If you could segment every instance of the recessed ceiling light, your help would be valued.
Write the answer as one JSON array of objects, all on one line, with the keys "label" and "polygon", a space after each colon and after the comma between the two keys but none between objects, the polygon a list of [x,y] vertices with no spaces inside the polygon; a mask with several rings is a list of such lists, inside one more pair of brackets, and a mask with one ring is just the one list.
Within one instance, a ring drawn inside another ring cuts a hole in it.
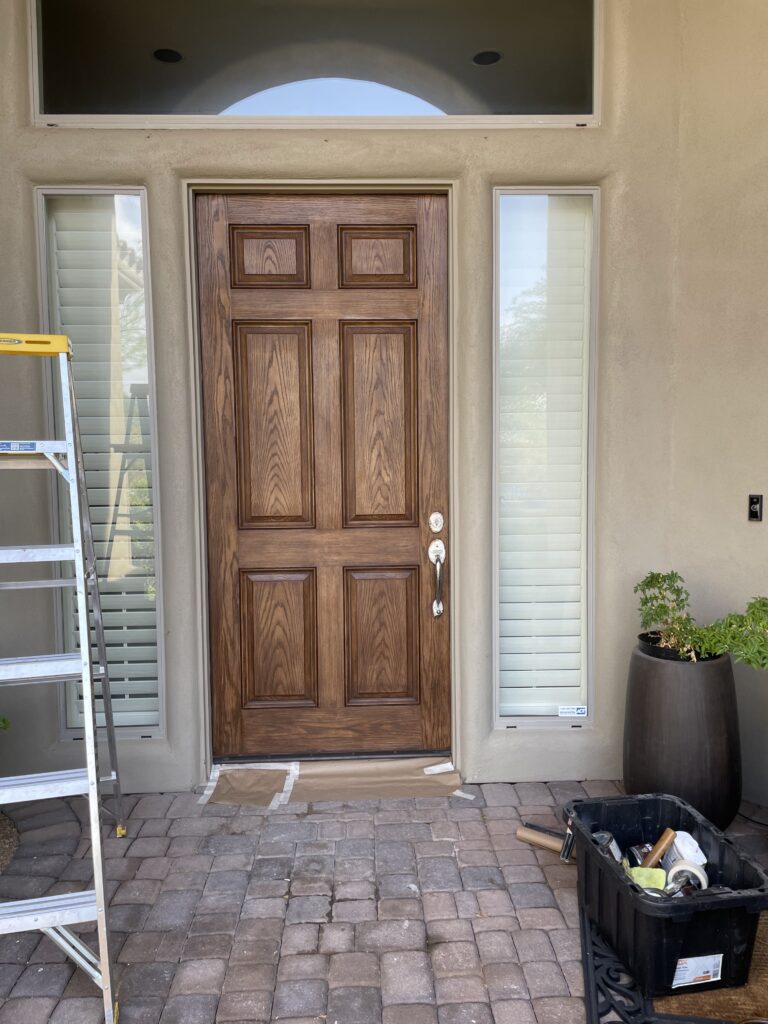
[{"label": "recessed ceiling light", "polygon": [[175,63],[179,62],[183,59],[181,53],[173,49],[163,48],[155,50],[153,54],[154,58],[161,62],[168,63]]},{"label": "recessed ceiling light", "polygon": [[488,66],[497,63],[502,59],[502,55],[497,51],[488,50],[479,52],[472,58],[474,64],[481,66]]}]

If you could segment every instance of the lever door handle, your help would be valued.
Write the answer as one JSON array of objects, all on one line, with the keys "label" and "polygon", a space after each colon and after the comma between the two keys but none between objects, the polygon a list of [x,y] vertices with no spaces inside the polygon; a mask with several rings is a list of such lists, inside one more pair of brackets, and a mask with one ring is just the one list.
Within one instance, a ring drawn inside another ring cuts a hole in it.
[{"label": "lever door handle", "polygon": [[432,605],[432,612],[434,617],[440,617],[444,611],[444,607],[442,598],[443,578],[443,570],[446,554],[445,546],[443,541],[439,539],[435,539],[430,544],[428,550],[428,557],[435,567],[435,596]]}]

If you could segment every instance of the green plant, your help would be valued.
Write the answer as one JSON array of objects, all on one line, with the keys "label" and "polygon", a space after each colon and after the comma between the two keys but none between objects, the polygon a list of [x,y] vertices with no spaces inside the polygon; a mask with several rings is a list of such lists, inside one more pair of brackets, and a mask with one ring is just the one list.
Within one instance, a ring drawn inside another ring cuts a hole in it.
[{"label": "green plant", "polygon": [[697,628],[697,648],[702,656],[713,656],[729,652],[737,660],[756,668],[768,669],[768,597],[759,597],[753,599],[747,606],[744,614],[732,613],[709,625]]},{"label": "green plant", "polygon": [[680,575],[674,571],[666,573],[651,572],[635,586],[634,591],[640,595],[639,611],[643,630],[652,633],[658,645],[676,651],[681,658],[693,661],[730,652],[735,659],[756,668],[768,669],[768,597],[757,597],[750,602],[743,613],[731,613],[709,625],[698,626],[689,611],[689,594]]},{"label": "green plant", "polygon": [[639,609],[642,629],[657,635],[659,646],[674,650],[689,660],[696,660],[696,648],[695,641],[696,627],[688,609],[690,594],[685,588],[683,579],[676,571],[666,573],[656,572],[648,573],[634,588],[634,592],[640,595]]}]

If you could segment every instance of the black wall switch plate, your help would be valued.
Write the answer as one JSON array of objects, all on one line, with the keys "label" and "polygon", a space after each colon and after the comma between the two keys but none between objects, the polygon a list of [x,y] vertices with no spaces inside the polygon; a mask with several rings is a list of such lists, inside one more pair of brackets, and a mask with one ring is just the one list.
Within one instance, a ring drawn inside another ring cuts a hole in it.
[{"label": "black wall switch plate", "polygon": [[763,517],[763,494],[750,494],[748,497],[748,520],[758,522],[762,521]]}]

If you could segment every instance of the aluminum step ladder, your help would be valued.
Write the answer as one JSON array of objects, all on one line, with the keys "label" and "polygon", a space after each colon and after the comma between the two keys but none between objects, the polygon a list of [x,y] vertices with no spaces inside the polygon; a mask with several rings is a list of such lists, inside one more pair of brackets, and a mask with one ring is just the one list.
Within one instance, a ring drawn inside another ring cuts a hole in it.
[{"label": "aluminum step ladder", "polygon": [[[0,686],[81,680],[83,700],[85,768],[0,779],[0,805],[32,800],[79,795],[87,796],[94,881],[93,888],[82,892],[0,903],[0,934],[40,929],[92,978],[103,991],[105,1024],[116,1024],[117,1005],[113,989],[103,869],[102,811],[113,815],[118,838],[126,835],[123,813],[103,623],[87,497],[86,482],[71,369],[71,345],[66,335],[0,334],[0,354],[43,356],[51,358],[60,384],[65,439],[0,441],[0,469],[39,468],[55,469],[65,483],[71,519],[71,543],[39,546],[0,547],[0,564],[71,563],[75,568],[71,575],[15,582],[0,582],[1,590],[73,587],[76,592],[77,620],[80,649],[74,653],[0,659]],[[99,773],[95,684],[100,684],[111,771],[104,778]],[[68,926],[95,921],[98,935],[98,953],[94,953]],[[100,790],[103,785],[111,789],[115,811],[102,807]],[[92,618],[98,662],[92,656]]]}]

